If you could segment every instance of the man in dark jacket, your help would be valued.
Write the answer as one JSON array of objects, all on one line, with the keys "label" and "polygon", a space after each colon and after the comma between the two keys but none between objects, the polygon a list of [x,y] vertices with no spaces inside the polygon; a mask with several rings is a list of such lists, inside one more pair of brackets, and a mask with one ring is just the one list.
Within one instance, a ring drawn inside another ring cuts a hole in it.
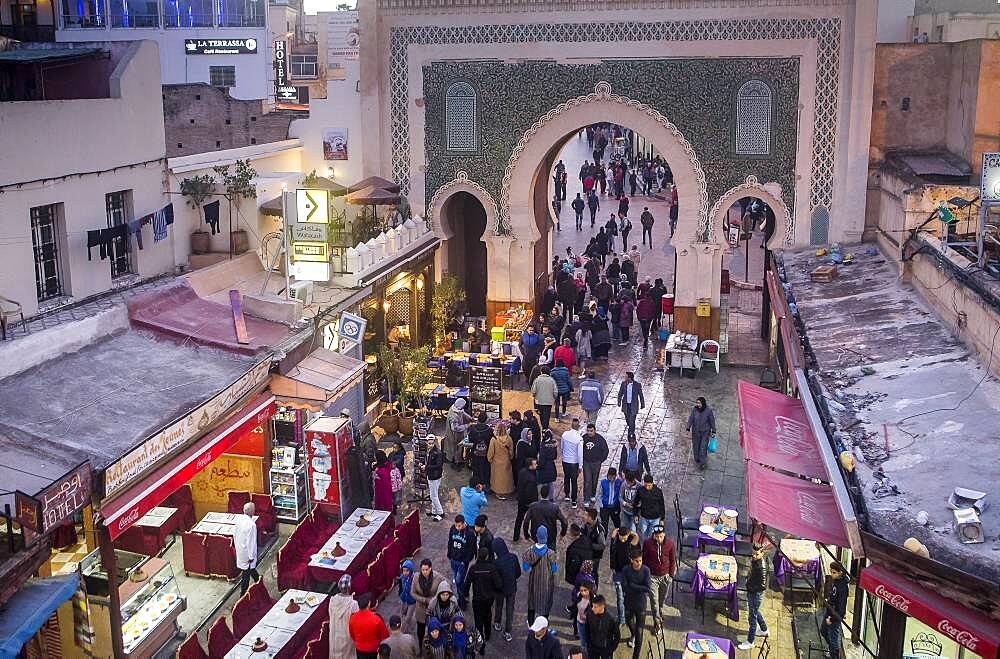
[{"label": "man in dark jacket", "polygon": [[599,583],[599,566],[605,552],[607,531],[598,521],[599,511],[593,508],[587,508],[585,511],[587,520],[582,530],[584,536],[590,541],[593,552],[593,574],[595,582]]},{"label": "man in dark jacket", "polygon": [[633,659],[640,659],[647,606],[650,595],[650,571],[643,563],[641,552],[634,552],[630,558],[630,564],[621,571],[621,581],[624,594],[624,603],[626,622],[631,633],[631,638],[627,644],[633,648]]},{"label": "man in dark jacket", "polygon": [[[587,204],[590,214],[591,227],[594,227],[596,220],[596,214],[600,208],[599,197],[595,192],[591,191],[588,195],[587,200]],[[582,229],[582,226],[578,226],[577,229]]]},{"label": "man in dark jacket", "polygon": [[656,303],[656,310],[653,322],[653,328],[659,328],[661,324],[662,314],[662,296],[668,292],[661,277],[654,280],[654,285],[649,289],[648,294]]},{"label": "man in dark jacket", "polygon": [[548,619],[539,615],[530,626],[525,645],[525,659],[563,659],[562,648],[554,633],[548,629]]},{"label": "man in dark jacket", "polygon": [[463,610],[467,604],[462,591],[467,570],[475,555],[476,547],[476,540],[474,531],[467,525],[464,516],[460,514],[455,517],[455,522],[449,531],[447,555],[449,559],[454,577],[455,591],[459,596],[459,605]]},{"label": "man in dark jacket", "polygon": [[615,587],[617,600],[617,614],[619,624],[624,624],[625,620],[624,607],[624,595],[621,583],[621,572],[629,565],[631,554],[642,551],[639,535],[627,528],[621,527],[612,536],[609,552],[609,559],[613,582]]},{"label": "man in dark jacket", "polygon": [[592,545],[588,538],[584,536],[582,530],[577,523],[573,523],[570,527],[570,532],[571,544],[566,548],[565,569],[565,580],[568,584],[575,585],[575,582],[584,561],[593,559],[593,550]]},{"label": "man in dark jacket", "polygon": [[549,494],[549,485],[543,485],[539,490],[540,499],[530,504],[523,522],[523,535],[529,538],[536,537],[537,529],[542,526],[548,527],[548,539],[547,543],[550,549],[556,550],[556,529],[557,521],[561,526],[561,536],[565,537],[567,533],[568,523],[563,513],[555,502],[548,500]]},{"label": "man in dark jacket", "polygon": [[443,454],[440,449],[436,437],[430,436],[428,440],[428,449],[425,467],[425,473],[428,484],[428,489],[431,501],[431,509],[430,514],[435,521],[441,521],[444,511],[440,501],[439,490],[443,473]]},{"label": "man in dark jacket", "polygon": [[828,655],[834,659],[838,659],[841,655],[841,646],[842,622],[846,613],[849,579],[843,566],[837,562],[833,562],[830,567],[830,578],[828,586],[827,604],[823,621],[820,631],[828,646]]},{"label": "man in dark jacket", "polygon": [[587,648],[589,659],[612,659],[620,640],[620,626],[613,616],[606,611],[606,602],[604,597],[598,594],[593,596],[591,600],[591,609],[586,613]]},{"label": "man in dark jacket", "polygon": [[749,627],[747,640],[738,645],[739,649],[748,650],[752,648],[757,635],[764,637],[769,635],[767,624],[759,610],[766,588],[767,578],[764,546],[755,543],[751,557],[750,569],[746,584],[747,600],[749,619]]},{"label": "man in dark jacket", "polygon": [[496,566],[491,559],[492,548],[482,546],[478,551],[476,561],[471,567],[462,589],[462,598],[467,599],[471,589],[473,613],[476,627],[488,643],[493,628],[492,619],[493,603],[498,594],[502,592],[503,584],[502,578]]},{"label": "man in dark jacket", "polygon": [[513,542],[516,543],[520,541],[522,523],[531,504],[538,500],[537,469],[537,459],[532,457],[527,459],[526,466],[519,472],[516,487],[517,510],[514,528],[514,535]]},{"label": "man in dark jacket", "polygon": [[511,634],[513,618],[514,605],[517,589],[517,581],[522,573],[519,559],[509,551],[504,540],[500,538],[494,538],[492,548],[496,557],[494,563],[501,577],[502,585],[496,596],[496,601],[494,617],[496,627],[503,627],[505,641],[510,642],[512,638]]},{"label": "man in dark jacket", "polygon": [[491,472],[488,457],[489,447],[494,437],[493,429],[487,423],[488,418],[486,412],[482,410],[477,417],[477,422],[471,425],[468,430],[468,440],[472,445],[472,464],[473,474],[478,482],[487,487],[489,486]]},{"label": "man in dark jacket", "polygon": [[622,410],[625,417],[629,436],[635,435],[635,426],[636,420],[639,410],[645,407],[645,401],[641,384],[635,380],[635,374],[631,371],[627,371],[625,380],[621,382],[617,398],[617,403]]},{"label": "man in dark jacket", "polygon": [[588,423],[586,433],[583,438],[584,501],[591,506],[595,505],[597,484],[600,478],[600,469],[603,462],[607,459],[609,451],[606,439],[596,432],[596,427],[594,423]]},{"label": "man in dark jacket", "polygon": [[578,290],[573,277],[566,277],[558,286],[558,297],[563,306],[563,312],[567,323],[572,322],[572,319],[577,297]]},{"label": "man in dark jacket", "polygon": [[582,227],[583,213],[585,207],[585,203],[579,192],[571,204],[575,214],[576,227],[579,231]]},{"label": "man in dark jacket", "polygon": [[620,474],[624,477],[627,473],[632,473],[636,479],[640,478],[646,473],[651,473],[651,469],[647,450],[645,446],[639,443],[636,435],[629,435],[627,445],[622,445],[618,468]]},{"label": "man in dark jacket", "polygon": [[651,597],[653,608],[652,614],[658,623],[662,622],[665,599],[676,571],[676,549],[673,541],[666,537],[665,530],[662,524],[654,527],[652,537],[644,542],[643,549],[643,557],[645,566],[649,569],[651,578]]},{"label": "man in dark jacket", "polygon": [[653,474],[647,473],[643,479],[643,487],[637,491],[635,499],[635,512],[643,541],[650,537],[654,527],[663,523],[666,510],[664,496],[662,490],[654,484]]},{"label": "man in dark jacket", "polygon": [[602,275],[599,283],[595,288],[593,292],[594,296],[597,300],[598,306],[607,309],[614,294],[614,288],[609,282],[606,276]]},{"label": "man in dark jacket", "polygon": [[486,548],[490,553],[491,558],[493,558],[492,547],[494,536],[487,526],[488,522],[488,515],[482,514],[475,517],[473,529],[476,537],[476,552],[478,556],[478,549]]}]

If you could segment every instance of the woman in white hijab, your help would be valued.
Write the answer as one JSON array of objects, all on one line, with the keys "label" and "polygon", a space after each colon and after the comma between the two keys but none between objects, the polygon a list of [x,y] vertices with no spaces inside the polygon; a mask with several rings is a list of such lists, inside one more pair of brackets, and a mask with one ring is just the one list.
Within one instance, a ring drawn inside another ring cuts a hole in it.
[{"label": "woman in white hijab", "polygon": [[344,574],[338,582],[338,593],[329,599],[329,624],[330,628],[329,651],[329,659],[349,659],[356,656],[354,644],[349,634],[348,623],[351,615],[360,609],[351,592],[351,575]]},{"label": "woman in white hijab", "polygon": [[446,462],[451,462],[456,469],[460,469],[461,459],[458,445],[464,440],[468,427],[474,420],[465,410],[467,402],[465,398],[457,398],[447,413],[445,436],[441,448]]}]

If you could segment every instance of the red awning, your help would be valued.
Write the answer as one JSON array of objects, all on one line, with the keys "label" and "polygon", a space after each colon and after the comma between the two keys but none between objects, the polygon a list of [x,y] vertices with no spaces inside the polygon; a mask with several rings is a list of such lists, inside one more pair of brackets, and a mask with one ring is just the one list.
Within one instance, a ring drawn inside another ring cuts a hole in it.
[{"label": "red awning", "polygon": [[275,411],[275,399],[269,392],[256,396],[228,418],[225,422],[167,462],[159,466],[150,474],[100,508],[112,541],[150,510],[157,506],[182,485],[224,453],[247,433],[271,418]]},{"label": "red awning", "polygon": [[1000,622],[934,592],[907,578],[897,575],[882,567],[873,565],[863,569],[860,579],[860,586],[897,609],[946,635],[964,647],[983,657],[991,658],[996,657],[1000,646]]},{"label": "red awning", "polygon": [[747,460],[747,493],[749,514],[760,522],[798,536],[823,543],[844,547],[850,546],[842,518],[831,487],[781,473]]},{"label": "red awning", "polygon": [[825,465],[819,453],[819,446],[812,431],[803,405],[800,400],[766,389],[745,381],[738,381],[738,397],[740,413],[740,443],[746,459],[800,475],[823,480],[828,479]]}]

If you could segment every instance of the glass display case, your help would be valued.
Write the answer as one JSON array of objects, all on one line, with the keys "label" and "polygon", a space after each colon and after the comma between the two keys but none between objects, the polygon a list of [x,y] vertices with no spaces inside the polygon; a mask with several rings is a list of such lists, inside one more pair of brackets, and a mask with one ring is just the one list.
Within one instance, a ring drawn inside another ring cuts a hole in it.
[{"label": "glass display case", "polygon": [[297,467],[279,466],[281,463],[274,462],[270,472],[270,489],[277,520],[296,523],[302,519],[308,510],[305,463],[300,463]]},{"label": "glass display case", "polygon": [[[162,559],[116,550],[117,575],[119,579],[118,589],[121,606],[122,635],[125,654],[131,657],[151,657],[177,632],[177,617],[186,607],[186,601],[181,595],[170,563]],[[82,560],[80,567],[86,581],[89,599],[98,607],[108,606],[108,588],[107,573],[101,562],[99,553],[95,551]],[[106,634],[110,637],[110,623],[107,629],[95,629],[96,635]]]}]

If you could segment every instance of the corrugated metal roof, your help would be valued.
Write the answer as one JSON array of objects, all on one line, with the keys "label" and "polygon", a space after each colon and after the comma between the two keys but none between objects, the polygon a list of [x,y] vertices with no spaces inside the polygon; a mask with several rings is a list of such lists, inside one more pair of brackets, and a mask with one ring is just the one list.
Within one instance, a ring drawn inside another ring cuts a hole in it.
[{"label": "corrugated metal roof", "polygon": [[100,48],[21,48],[0,52],[0,63],[30,64],[67,59],[77,58],[106,52]]},{"label": "corrugated metal roof", "polygon": [[934,176],[967,177],[971,172],[967,167],[963,168],[952,158],[946,158],[940,155],[930,154],[897,154],[896,157],[908,167],[918,176]]}]

